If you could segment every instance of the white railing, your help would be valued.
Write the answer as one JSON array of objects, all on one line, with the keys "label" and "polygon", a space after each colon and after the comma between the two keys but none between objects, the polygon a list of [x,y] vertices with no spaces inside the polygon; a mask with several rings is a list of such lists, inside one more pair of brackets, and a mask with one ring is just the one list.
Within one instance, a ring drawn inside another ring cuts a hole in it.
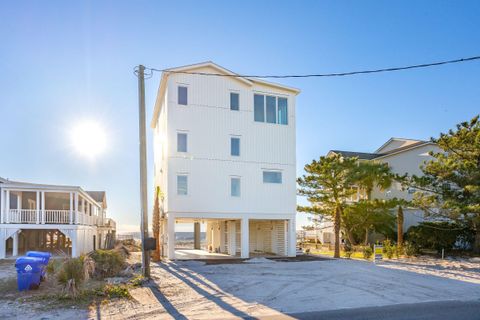
[{"label": "white railing", "polygon": [[24,209],[9,209],[3,219],[3,223],[39,224],[68,224],[93,225],[97,225],[99,218],[93,215],[91,216],[80,211],[72,211],[72,218],[70,215],[70,210],[46,210]]},{"label": "white railing", "polygon": [[70,222],[70,211],[68,210],[45,210],[44,223],[49,224],[69,224]]},{"label": "white railing", "polygon": [[23,223],[28,224],[33,223],[33,224],[37,223],[37,210],[23,209],[10,209],[8,213],[7,221],[11,223]]}]

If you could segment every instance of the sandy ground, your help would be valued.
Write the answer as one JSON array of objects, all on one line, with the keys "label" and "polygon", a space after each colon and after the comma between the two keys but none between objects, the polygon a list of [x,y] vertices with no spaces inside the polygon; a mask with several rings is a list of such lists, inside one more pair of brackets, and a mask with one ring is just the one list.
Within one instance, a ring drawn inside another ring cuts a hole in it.
[{"label": "sandy ground", "polygon": [[[436,301],[459,300],[480,300],[480,258],[443,260],[421,257],[421,258],[386,261],[376,265],[370,262],[343,259],[305,262],[276,262],[262,258],[255,258],[243,263],[207,265],[201,262],[189,261],[179,261],[162,264],[152,264],[152,281],[145,286],[131,290],[132,299],[113,300],[108,303],[92,306],[88,309],[49,307],[47,303],[31,302],[27,292],[16,298],[5,292],[15,287],[15,270],[10,262],[0,262],[0,284],[7,290],[0,293],[0,319],[221,319],[272,316],[276,318],[291,318],[286,314],[304,312]],[[46,285],[39,290],[48,290]]]},{"label": "sandy ground", "polygon": [[117,301],[101,306],[90,313],[91,318],[115,319],[220,319],[250,317],[275,316],[288,318],[287,313],[293,313],[326,310],[436,301],[480,299],[480,260],[440,260],[428,258],[419,258],[384,262],[377,265],[367,262],[343,259],[308,262],[274,262],[264,259],[251,259],[250,263],[234,264],[206,265],[200,262],[180,261],[152,266],[152,283],[147,287],[132,290],[133,299],[129,301]]}]

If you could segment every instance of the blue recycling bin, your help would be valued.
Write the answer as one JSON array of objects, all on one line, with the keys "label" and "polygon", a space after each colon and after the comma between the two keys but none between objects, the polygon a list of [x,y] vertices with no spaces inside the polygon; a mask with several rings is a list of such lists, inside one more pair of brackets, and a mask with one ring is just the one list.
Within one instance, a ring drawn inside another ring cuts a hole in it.
[{"label": "blue recycling bin", "polygon": [[44,267],[42,271],[41,278],[42,281],[45,278],[46,274],[46,267],[48,264],[51,257],[51,253],[47,252],[35,251],[30,251],[26,252],[26,254],[27,257],[32,257],[41,258],[43,261]]},{"label": "blue recycling bin", "polygon": [[15,265],[17,272],[17,280],[18,290],[21,291],[35,289],[40,285],[41,275],[45,268],[44,261],[42,258],[32,257],[19,257],[16,261]]}]

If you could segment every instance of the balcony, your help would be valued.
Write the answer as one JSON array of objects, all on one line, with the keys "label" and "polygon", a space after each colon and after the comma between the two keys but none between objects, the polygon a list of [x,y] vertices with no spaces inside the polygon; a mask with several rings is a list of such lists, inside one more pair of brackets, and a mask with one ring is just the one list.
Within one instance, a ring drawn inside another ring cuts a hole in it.
[{"label": "balcony", "polygon": [[87,225],[91,226],[98,225],[101,219],[96,216],[86,214],[80,211],[60,210],[46,210],[24,209],[9,209],[5,217],[4,223],[27,224],[64,224]]}]

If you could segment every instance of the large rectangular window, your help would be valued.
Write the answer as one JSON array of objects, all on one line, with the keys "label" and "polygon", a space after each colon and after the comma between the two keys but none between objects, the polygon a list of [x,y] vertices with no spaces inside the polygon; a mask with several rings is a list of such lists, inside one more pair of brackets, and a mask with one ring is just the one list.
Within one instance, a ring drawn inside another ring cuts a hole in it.
[{"label": "large rectangular window", "polygon": [[287,98],[280,98],[279,96],[278,101],[278,123],[280,124],[287,125],[288,123],[288,109]]},{"label": "large rectangular window", "polygon": [[240,156],[240,138],[236,137],[231,137],[231,156]]},{"label": "large rectangular window", "polygon": [[276,97],[270,96],[266,96],[266,122],[269,123],[276,123]]},{"label": "large rectangular window", "polygon": [[238,111],[239,109],[239,95],[240,94],[231,92],[230,95],[230,109]]},{"label": "large rectangular window", "polygon": [[187,195],[188,193],[188,176],[186,175],[177,175],[177,195]]},{"label": "large rectangular window", "polygon": [[231,196],[234,197],[240,197],[241,189],[241,185],[240,178],[238,177],[232,177],[231,180]]},{"label": "large rectangular window", "polygon": [[178,104],[181,105],[187,105],[188,103],[188,88],[184,86],[179,86],[178,89]]},{"label": "large rectangular window", "polygon": [[259,95],[255,94],[254,97],[254,121],[259,122],[264,122],[265,120],[265,109],[264,104],[265,104],[263,95]]},{"label": "large rectangular window", "polygon": [[187,152],[187,134],[185,133],[177,133],[177,152]]},{"label": "large rectangular window", "polygon": [[282,183],[282,172],[276,171],[263,171],[263,182],[266,183],[275,183],[279,184]]}]

